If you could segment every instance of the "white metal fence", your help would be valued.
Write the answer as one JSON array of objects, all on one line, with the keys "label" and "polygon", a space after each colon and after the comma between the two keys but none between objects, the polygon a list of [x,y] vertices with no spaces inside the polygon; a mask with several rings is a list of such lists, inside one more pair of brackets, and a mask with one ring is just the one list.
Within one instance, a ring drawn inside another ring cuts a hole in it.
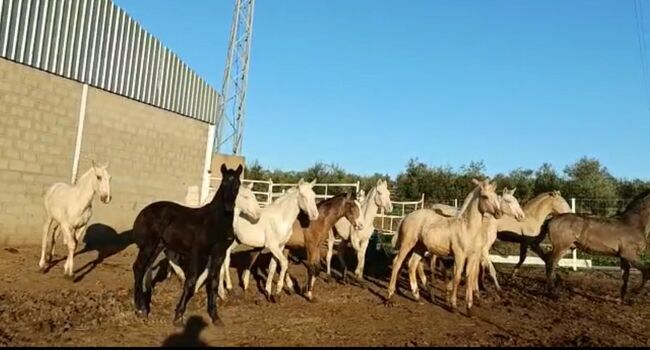
[{"label": "white metal fence", "polygon": [[0,0],[0,57],[30,66],[187,116],[214,124],[219,95],[216,90],[194,72],[172,52],[143,28],[110,0]]}]

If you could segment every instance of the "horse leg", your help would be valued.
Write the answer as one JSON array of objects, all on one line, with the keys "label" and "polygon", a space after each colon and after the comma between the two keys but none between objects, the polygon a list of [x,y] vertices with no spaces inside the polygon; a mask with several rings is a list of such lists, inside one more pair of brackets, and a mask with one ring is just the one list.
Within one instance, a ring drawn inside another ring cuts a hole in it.
[{"label": "horse leg", "polygon": [[[214,270],[213,266],[208,266],[206,259],[209,258],[200,253],[197,248],[194,248],[190,254],[188,270],[184,284],[182,293],[176,308],[173,323],[176,326],[182,326],[184,322],[184,315],[186,308],[188,302],[194,294],[195,288],[200,267],[204,266],[209,270],[208,273],[214,273]],[[211,279],[209,284],[214,283]]]},{"label": "horse leg", "polygon": [[[156,251],[159,253],[162,251],[162,247],[159,247],[158,242],[153,242],[155,243],[150,245],[141,247],[134,263],[132,267],[134,275],[134,302],[136,309],[136,313],[140,316],[147,317],[149,312],[149,304],[147,301],[147,292],[145,291],[146,283],[145,279],[147,271],[157,256]],[[170,262],[173,268],[176,269],[175,265]]]},{"label": "horse leg", "polygon": [[326,255],[326,281],[330,281],[331,277],[331,259],[332,257],[335,238],[333,231],[334,230],[330,230],[328,234],[328,238],[327,245],[328,249]]},{"label": "horse leg", "polygon": [[548,259],[546,262],[547,287],[547,291],[551,292],[555,289],[555,285],[556,271],[557,265],[559,261],[565,254],[569,247],[556,247],[554,246],[552,251],[551,251]]},{"label": "horse leg", "polygon": [[76,242],[72,228],[66,225],[60,225],[63,232],[68,250],[68,254],[64,268],[64,277],[70,280],[74,279],[73,261],[74,255],[76,248]]},{"label": "horse leg", "polygon": [[623,283],[620,293],[621,293],[619,303],[623,303],[624,302],[624,298],[626,293],[628,284],[630,271],[630,264],[625,258],[621,258],[620,260],[621,268],[623,271],[623,277],[622,275]]},{"label": "horse leg", "polygon": [[277,268],[277,263],[278,263],[277,259],[274,255],[270,261],[269,263],[266,282],[265,288],[265,292],[267,300],[272,301],[272,288],[273,278]]},{"label": "horse leg", "polygon": [[365,259],[366,251],[370,240],[366,240],[359,242],[359,246],[357,252],[357,266],[355,270],[355,275],[358,281],[362,284],[364,284],[363,279],[365,263]]},{"label": "horse leg", "polygon": [[434,286],[435,276],[436,264],[437,256],[432,254],[430,260],[430,267],[431,279],[429,287],[429,291],[432,304],[434,301],[435,303],[434,292]]},{"label": "horse leg", "polygon": [[497,273],[495,268],[492,262],[489,257],[489,252],[488,254],[484,254],[483,259],[484,262],[487,266],[487,268],[495,286],[497,292],[501,292],[502,290],[498,281],[497,277]]},{"label": "horse leg", "polygon": [[472,254],[467,260],[466,289],[466,293],[465,297],[466,301],[467,313],[469,317],[473,317],[472,305],[473,307],[473,294],[474,290],[478,285],[478,270],[479,272],[481,254]]},{"label": "horse leg", "polygon": [[241,281],[244,292],[246,292],[248,289],[250,278],[250,273],[254,265],[254,264],[261,253],[263,251],[260,249],[261,250],[254,251],[251,256],[251,260],[249,264],[244,270],[242,273],[242,281]]},{"label": "horse leg", "polygon": [[219,286],[217,277],[216,275],[217,271],[223,271],[224,266],[227,270],[227,265],[224,265],[224,261],[227,253],[219,249],[218,244],[213,250],[212,254],[210,254],[209,260],[207,266],[208,271],[207,276],[206,290],[207,296],[207,309],[208,313],[211,318],[213,325],[220,327],[223,326],[223,322],[219,318],[217,310],[217,305],[215,295]]},{"label": "horse leg", "polygon": [[[447,300],[450,305],[453,313],[457,312],[457,292],[462,276],[463,271],[465,266],[466,258],[465,253],[461,251],[454,253],[454,275],[452,280],[448,283],[447,290]],[[470,286],[471,286],[471,282],[467,281]]]},{"label": "horse leg", "polygon": [[320,260],[320,254],[319,247],[315,247],[307,247],[307,266],[308,274],[307,283],[305,287],[306,291],[305,296],[308,300],[312,302],[314,301],[313,294],[313,287],[315,283],[316,278],[318,274],[318,263]]},{"label": "horse leg", "polygon": [[409,244],[410,242],[405,241],[401,243],[399,253],[394,257],[393,263],[390,282],[387,290],[387,294],[386,303],[389,304],[392,297],[395,292],[397,280],[401,266],[403,262],[406,257],[410,252],[415,244]]},{"label": "horse leg", "polygon": [[409,280],[412,293],[413,296],[416,301],[419,301],[420,299],[419,289],[416,276],[416,272],[421,265],[422,257],[423,256],[418,253],[414,251],[409,260],[408,264]]},{"label": "horse leg", "polygon": [[522,265],[527,257],[528,243],[525,237],[522,236],[520,244],[520,254],[518,263],[515,266],[511,275],[512,278],[516,277],[517,273],[519,269]]},{"label": "horse leg", "polygon": [[[288,267],[288,259],[284,256],[282,247],[272,245],[268,247],[272,254],[277,259],[280,266],[280,270],[276,287],[276,296],[270,294],[271,296],[272,301],[279,302],[280,300],[281,293],[284,287],[284,282],[285,277]],[[271,289],[267,280],[267,291],[270,293]],[[273,272],[269,270],[269,279],[270,281]]]},{"label": "horse leg", "polygon": [[348,241],[344,239],[342,239],[337,252],[337,258],[341,267],[341,282],[344,284],[348,283],[347,282],[347,267],[344,256],[348,249]]},{"label": "horse leg", "polygon": [[42,252],[41,257],[39,263],[39,267],[41,272],[46,272],[47,266],[51,261],[52,256],[50,252],[51,250],[50,242],[53,247],[54,232],[52,232],[52,238],[50,238],[51,227],[54,222],[52,218],[48,216],[43,228],[42,247]]},{"label": "horse leg", "polygon": [[424,261],[422,261],[418,264],[417,269],[417,273],[423,288],[426,288],[427,283],[427,279],[426,275],[424,271]]},{"label": "horse leg", "polygon": [[622,252],[621,257],[627,260],[631,266],[641,271],[642,275],[642,280],[639,285],[632,290],[633,294],[639,293],[646,283],[650,277],[650,267],[641,262],[640,258],[638,253],[632,253]]}]

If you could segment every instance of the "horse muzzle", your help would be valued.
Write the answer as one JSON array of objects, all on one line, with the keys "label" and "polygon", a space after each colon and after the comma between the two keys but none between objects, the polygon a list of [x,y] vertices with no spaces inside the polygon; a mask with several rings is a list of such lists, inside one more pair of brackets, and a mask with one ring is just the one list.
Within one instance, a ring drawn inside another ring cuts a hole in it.
[{"label": "horse muzzle", "polygon": [[101,196],[101,201],[106,204],[109,204],[112,198],[112,196],[110,195],[105,195]]},{"label": "horse muzzle", "polygon": [[516,219],[517,221],[521,222],[525,220],[525,215],[520,215],[522,214],[518,215],[517,214]]},{"label": "horse muzzle", "polygon": [[310,211],[309,216],[310,221],[314,221],[318,219],[319,217],[319,213],[317,210],[315,213],[311,213]]},{"label": "horse muzzle", "polygon": [[500,219],[503,215],[503,213],[499,208],[497,211],[496,209],[494,216],[496,219]]}]

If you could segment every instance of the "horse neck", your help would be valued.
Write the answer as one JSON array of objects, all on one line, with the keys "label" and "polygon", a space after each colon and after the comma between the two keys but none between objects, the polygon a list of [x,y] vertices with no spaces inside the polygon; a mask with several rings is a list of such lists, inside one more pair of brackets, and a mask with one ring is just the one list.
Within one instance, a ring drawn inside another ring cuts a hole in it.
[{"label": "horse neck", "polygon": [[94,173],[93,175],[92,168],[85,173],[81,177],[77,182],[75,186],[75,196],[78,200],[77,203],[84,207],[91,207],[95,192],[92,183]]},{"label": "horse neck", "polygon": [[298,202],[298,190],[291,190],[287,191],[285,195],[279,198],[268,207],[274,211],[279,212],[283,222],[293,222],[297,217],[300,211],[300,208]]},{"label": "horse neck", "polygon": [[544,221],[552,211],[552,205],[553,199],[550,195],[544,199],[538,202],[531,206],[524,208],[525,217],[525,221],[527,221],[535,226],[541,226]]},{"label": "horse neck", "polygon": [[631,226],[632,226],[643,232],[643,234],[647,237],[648,233],[650,233],[650,204],[646,204],[645,208],[639,211],[637,210],[629,210],[622,213],[621,216],[624,222]]},{"label": "horse neck", "polygon": [[467,206],[467,209],[462,213],[460,217],[464,225],[468,232],[473,233],[478,233],[482,225],[482,220],[483,216],[480,212],[478,208],[479,200],[478,192],[474,192],[474,194]]},{"label": "horse neck", "polygon": [[364,225],[368,225],[369,223],[373,223],[376,216],[378,212],[379,207],[376,203],[375,198],[377,194],[376,188],[373,187],[371,191],[366,196],[365,200],[363,204],[361,204],[362,208],[362,212],[363,220]]}]

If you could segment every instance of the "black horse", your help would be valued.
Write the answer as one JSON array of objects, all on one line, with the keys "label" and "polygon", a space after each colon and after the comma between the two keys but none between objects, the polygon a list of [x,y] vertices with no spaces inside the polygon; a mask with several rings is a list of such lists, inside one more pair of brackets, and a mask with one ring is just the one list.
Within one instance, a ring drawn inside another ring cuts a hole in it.
[{"label": "black horse", "polygon": [[168,201],[161,201],[150,204],[141,211],[135,220],[133,230],[134,240],[140,251],[133,265],[134,279],[134,297],[136,312],[139,316],[147,317],[150,310],[152,265],[159,254],[165,249],[183,256],[181,268],[185,271],[186,277],[182,294],[175,311],[174,324],[178,326],[183,324],[183,316],[188,302],[194,293],[198,274],[208,268],[208,275],[206,289],[208,299],[207,309],[214,325],[220,326],[222,323],[218,316],[215,296],[218,286],[217,273],[220,269],[225,257],[225,252],[234,240],[233,221],[235,201],[240,185],[240,176],[243,169],[241,165],[235,170],[227,169],[224,164],[221,167],[222,181],[211,202],[200,208],[192,208]]}]

